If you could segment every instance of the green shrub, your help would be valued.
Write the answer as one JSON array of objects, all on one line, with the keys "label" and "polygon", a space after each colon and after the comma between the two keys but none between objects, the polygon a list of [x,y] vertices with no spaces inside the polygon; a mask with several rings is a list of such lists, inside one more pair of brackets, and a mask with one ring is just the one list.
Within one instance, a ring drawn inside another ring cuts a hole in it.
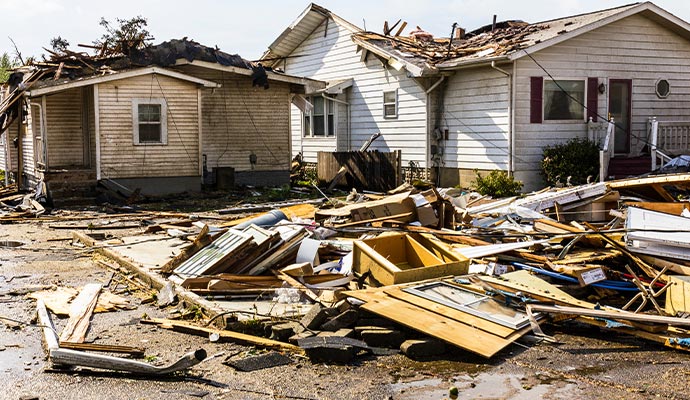
[{"label": "green shrub", "polygon": [[522,181],[515,180],[514,177],[508,175],[505,171],[499,170],[494,170],[484,177],[479,174],[478,170],[475,170],[476,180],[472,182],[472,187],[479,193],[483,195],[488,195],[495,198],[507,197],[519,195],[523,185]]},{"label": "green shrub", "polygon": [[575,185],[587,183],[588,176],[592,180],[597,177],[599,169],[599,148],[596,143],[585,138],[574,138],[563,144],[559,144],[552,146],[546,146],[543,151],[543,158],[541,164],[541,172],[545,182],[549,185],[555,185],[558,183],[565,183],[570,176],[570,184]]}]

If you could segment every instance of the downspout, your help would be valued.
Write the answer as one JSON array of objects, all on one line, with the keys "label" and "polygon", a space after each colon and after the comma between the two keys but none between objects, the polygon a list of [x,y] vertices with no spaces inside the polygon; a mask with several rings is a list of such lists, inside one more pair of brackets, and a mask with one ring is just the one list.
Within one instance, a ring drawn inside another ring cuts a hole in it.
[{"label": "downspout", "polygon": [[[425,91],[426,95],[427,111],[427,122],[431,113],[431,93],[439,86],[445,81],[446,77],[447,76],[443,75]],[[431,160],[430,137],[433,131],[428,121],[427,124],[426,145],[425,144],[426,151],[426,160],[427,168],[431,169]],[[437,174],[436,178],[437,184],[440,183],[441,174],[440,173],[441,163],[439,162],[437,169]],[[442,97],[439,102],[442,104],[444,99]],[[436,114],[435,119],[439,119]],[[445,151],[443,156],[445,158]]]},{"label": "downspout", "polygon": [[[509,94],[508,107],[509,116],[508,123],[508,136],[509,148],[508,157],[509,155],[508,164],[508,175],[511,176],[513,175],[514,167],[514,141],[513,128],[514,124],[513,99],[514,92],[513,81],[513,74],[510,73],[497,66],[495,61],[491,61],[490,67],[494,69],[508,77]],[[514,68],[516,63],[513,63]]]},{"label": "downspout", "polygon": [[[322,97],[327,101],[331,101],[337,103],[345,105],[347,108],[347,151],[350,151],[351,147],[350,116],[350,106],[349,102],[327,96],[325,93],[321,93]],[[337,133],[337,126],[336,131]],[[336,141],[337,144],[337,138]]]}]

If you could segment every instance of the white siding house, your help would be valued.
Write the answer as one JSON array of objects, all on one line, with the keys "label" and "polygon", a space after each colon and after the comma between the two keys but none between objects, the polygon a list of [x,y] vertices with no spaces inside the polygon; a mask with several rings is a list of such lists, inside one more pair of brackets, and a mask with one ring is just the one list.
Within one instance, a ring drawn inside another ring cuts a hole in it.
[{"label": "white siding house", "polygon": [[[413,161],[430,170],[432,179],[439,185],[470,185],[476,171],[503,170],[523,181],[525,190],[535,190],[544,185],[539,172],[544,147],[565,142],[574,137],[585,138],[593,124],[616,121],[615,148],[616,159],[649,155],[648,120],[652,118],[690,122],[690,25],[653,4],[645,2],[532,24],[516,21],[508,21],[475,30],[462,37],[420,40],[415,37],[363,32],[322,7],[313,4],[270,46],[264,57],[266,61],[293,74],[328,81],[330,86],[351,78],[353,83],[336,98],[349,103],[349,120],[343,125],[341,112],[337,112],[338,127],[334,137],[304,137],[304,115],[294,107],[292,114],[293,153],[303,151],[308,161],[315,161],[315,151],[354,150],[373,132],[382,131],[384,140],[377,147],[387,150],[401,150],[405,161]],[[398,113],[395,119],[383,118],[383,92],[397,89]],[[341,139],[343,126],[349,126],[347,140]]]},{"label": "white siding house", "polygon": [[[402,150],[404,166],[411,161],[426,167],[427,101],[425,91],[415,80],[408,78],[407,71],[387,64],[383,59],[363,49],[351,39],[360,29],[313,3],[269,48],[264,57],[264,62],[276,68],[281,68],[289,75],[306,77],[328,82],[327,90],[308,94],[306,98],[315,105],[314,110],[306,115],[293,105],[291,113],[292,154],[302,153],[306,161],[315,163],[317,151],[343,151],[356,150],[377,131],[383,135],[374,142],[370,149],[384,151]],[[384,116],[384,92],[386,97],[387,111]],[[325,124],[324,128],[314,126],[318,124]]]}]

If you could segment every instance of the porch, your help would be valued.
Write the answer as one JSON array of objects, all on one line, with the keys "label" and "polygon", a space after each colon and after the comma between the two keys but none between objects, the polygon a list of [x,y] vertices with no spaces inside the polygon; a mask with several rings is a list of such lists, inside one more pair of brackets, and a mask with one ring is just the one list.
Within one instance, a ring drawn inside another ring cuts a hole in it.
[{"label": "porch", "polygon": [[51,198],[56,205],[85,204],[95,201],[97,180],[96,163],[95,115],[92,86],[87,87],[75,88],[31,98],[29,102],[31,120],[29,133],[33,136],[33,159],[35,179],[42,179]]},{"label": "porch", "polygon": [[599,158],[600,166],[600,181],[611,179],[618,179],[653,172],[675,157],[685,154],[690,154],[690,121],[660,121],[653,117],[649,117],[647,123],[644,135],[631,138],[638,143],[627,152],[617,152],[614,147],[616,140],[616,134],[622,133],[614,120],[596,123],[590,120],[587,127],[589,139],[599,144],[600,152]]}]

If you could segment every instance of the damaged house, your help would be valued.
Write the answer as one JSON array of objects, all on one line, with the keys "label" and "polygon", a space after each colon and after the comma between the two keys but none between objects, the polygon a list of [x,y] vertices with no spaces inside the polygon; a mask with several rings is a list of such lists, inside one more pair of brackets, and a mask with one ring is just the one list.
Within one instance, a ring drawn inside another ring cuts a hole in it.
[{"label": "damaged house", "polygon": [[292,107],[292,152],[302,152],[307,161],[316,162],[316,151],[346,151],[358,149],[375,131],[383,135],[371,148],[383,151],[401,150],[404,165],[423,168],[438,185],[469,185],[475,176],[474,171],[504,170],[525,183],[525,191],[543,187],[539,171],[544,147],[586,137],[601,142],[602,158],[601,180],[649,171],[672,156],[687,153],[690,121],[690,71],[686,61],[690,55],[690,24],[651,3],[645,2],[537,23],[514,21],[494,22],[469,33],[454,25],[452,39],[436,38],[418,28],[405,37],[406,23],[384,26],[383,34],[367,32],[313,3],[270,45],[263,58],[265,64],[294,75],[327,81],[327,88],[306,94],[315,107],[307,112]]},{"label": "damaged house", "polygon": [[33,187],[44,181],[53,197],[87,196],[81,191],[93,189],[98,181],[110,182],[117,187],[140,189],[142,194],[160,194],[199,190],[203,183],[277,185],[289,182],[290,153],[289,130],[289,107],[292,94],[305,92],[305,86],[318,88],[319,83],[274,72],[239,57],[184,39],[147,47],[129,56],[91,57],[76,52],[38,65],[20,68],[15,74],[21,82],[9,91],[2,109],[8,117],[2,137],[0,168],[10,172],[22,187]]}]

